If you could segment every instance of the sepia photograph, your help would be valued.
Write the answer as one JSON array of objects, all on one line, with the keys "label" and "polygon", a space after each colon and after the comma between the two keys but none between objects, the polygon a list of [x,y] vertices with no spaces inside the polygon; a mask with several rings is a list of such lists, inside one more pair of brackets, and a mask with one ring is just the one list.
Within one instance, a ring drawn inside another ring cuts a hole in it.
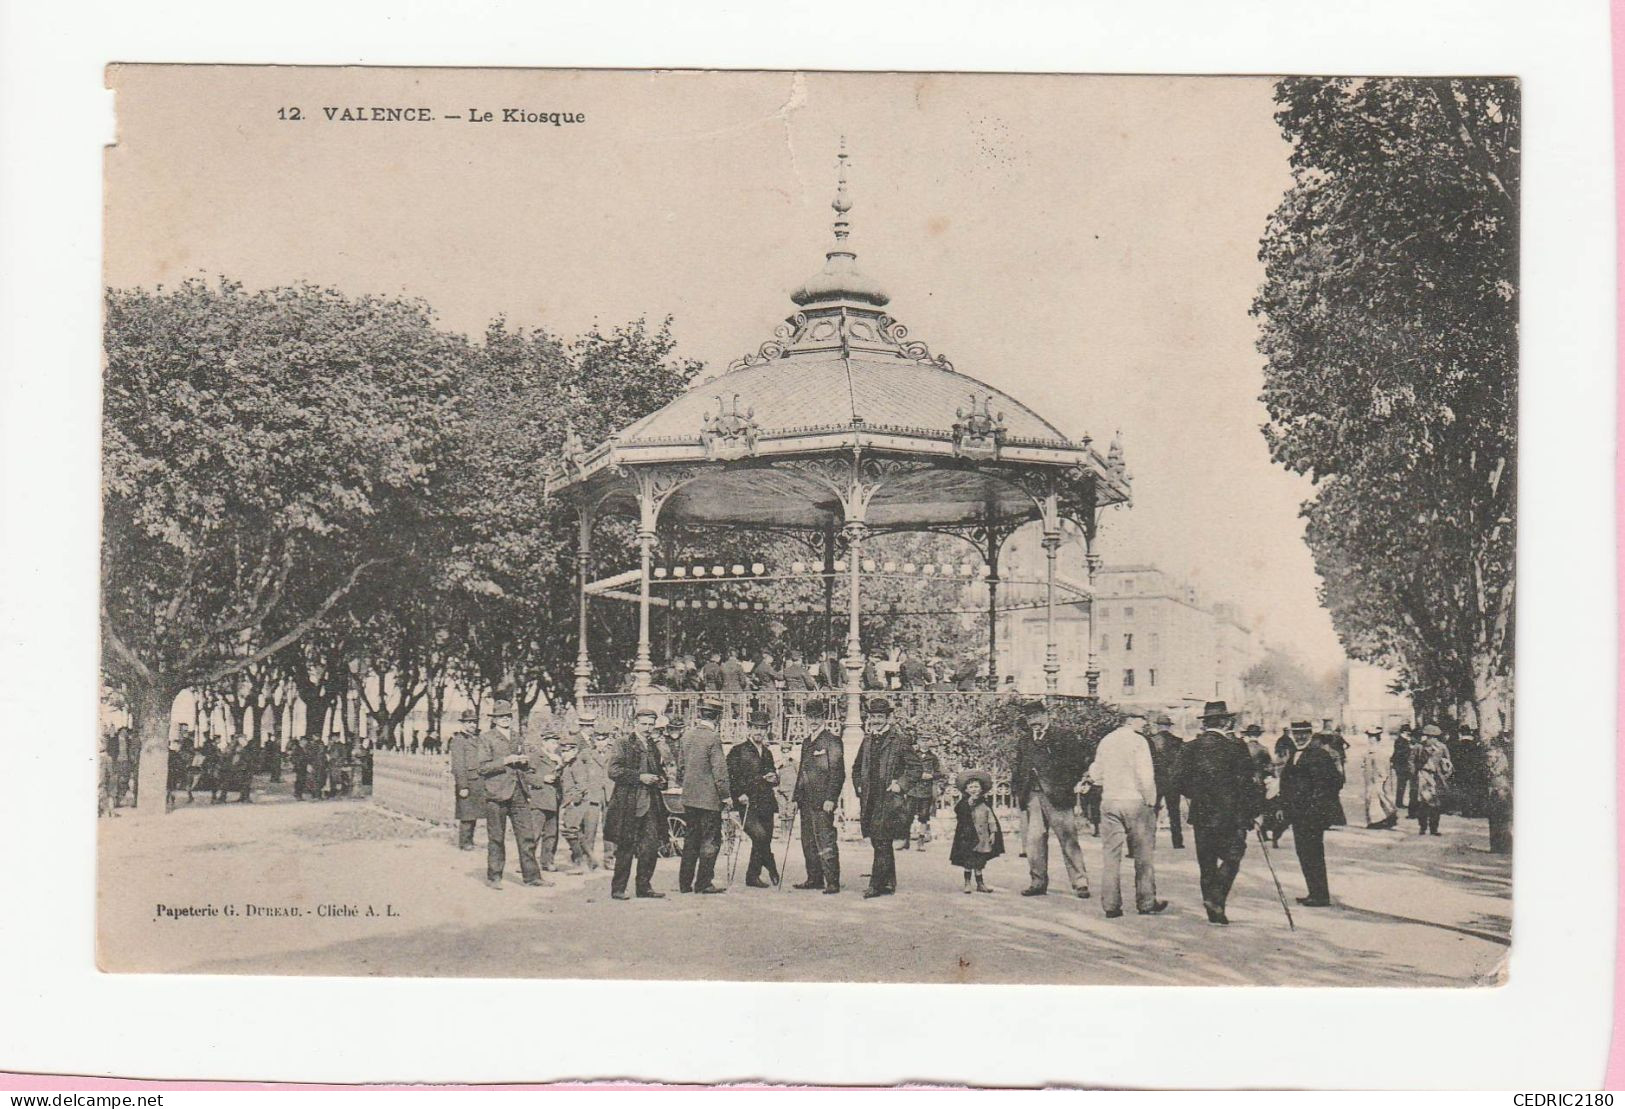
[{"label": "sepia photograph", "polygon": [[1522,95],[1516,76],[1235,76],[338,67],[110,65],[117,134],[105,151],[99,697],[97,760],[96,964],[108,973],[1039,985],[1496,988],[1506,984],[1512,940]]}]

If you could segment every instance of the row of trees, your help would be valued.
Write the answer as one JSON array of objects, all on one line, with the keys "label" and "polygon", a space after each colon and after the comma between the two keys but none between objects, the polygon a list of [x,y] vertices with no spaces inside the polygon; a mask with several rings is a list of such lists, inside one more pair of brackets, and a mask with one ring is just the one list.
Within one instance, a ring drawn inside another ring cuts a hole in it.
[{"label": "row of trees", "polygon": [[[641,320],[568,339],[495,320],[477,340],[443,330],[422,301],[349,296],[311,284],[253,292],[224,279],[155,290],[109,290],[106,297],[102,581],[103,672],[143,740],[142,801],[162,807],[165,750],[174,702],[186,690],[228,713],[236,729],[251,735],[301,701],[307,728],[354,727],[348,702],[388,738],[422,705],[434,730],[450,688],[477,703],[495,689],[514,698],[522,717],[570,690],[576,660],[577,518],[545,495],[545,482],[569,430],[594,443],[680,394],[703,367],[675,355],[669,320],[654,328]],[[807,582],[729,586],[746,602],[801,603],[806,615],[773,622],[712,611],[657,623],[657,642],[688,650],[730,647],[750,652],[785,638],[811,652],[844,640],[844,587],[835,592],[835,621],[822,619],[823,585]],[[668,537],[664,556],[679,562],[818,562],[822,556],[797,539],[744,532]],[[609,601],[594,607],[590,648],[601,686],[627,671],[637,646],[635,607]],[[631,522],[609,517],[595,528],[593,573],[620,570],[637,562]],[[891,632],[919,650],[946,628],[956,652],[979,637],[942,617],[892,618]],[[899,538],[886,541],[899,557],[961,561],[967,549],[951,538]],[[866,585],[866,607],[887,608],[886,582]],[[940,605],[963,604],[957,591],[938,589]]]},{"label": "row of trees", "polygon": [[[574,523],[546,501],[542,485],[568,425],[592,442],[677,394],[701,367],[673,356],[670,328],[638,321],[567,340],[494,321],[479,342],[442,330],[421,301],[343,295],[311,284],[251,293],[234,282],[193,280],[171,290],[110,290],[106,296],[102,583],[103,670],[143,737],[142,798],[161,807],[168,724],[176,697],[190,689],[221,699],[237,720],[256,720],[261,707],[296,691],[310,720],[321,721],[351,692],[386,731],[454,681],[470,689],[511,688],[528,705],[567,682],[574,662]],[[614,534],[601,537],[613,559]]]},{"label": "row of trees", "polygon": [[1295,78],[1278,82],[1276,118],[1292,147],[1293,184],[1269,224],[1260,249],[1267,277],[1255,303],[1267,365],[1263,396],[1270,418],[1263,430],[1275,461],[1315,480],[1315,493],[1303,506],[1307,535],[1337,632],[1351,656],[1395,669],[1423,718],[1471,722],[1489,745],[1492,848],[1511,851],[1518,294],[1519,89],[1513,80],[1370,80]]}]

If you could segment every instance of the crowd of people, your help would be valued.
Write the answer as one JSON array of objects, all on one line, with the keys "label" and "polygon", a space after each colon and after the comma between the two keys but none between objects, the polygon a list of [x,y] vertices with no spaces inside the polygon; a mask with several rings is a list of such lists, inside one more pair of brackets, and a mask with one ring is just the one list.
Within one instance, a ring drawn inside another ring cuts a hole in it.
[{"label": "crowd of people", "polygon": [[[783,880],[773,841],[799,839],[805,876],[796,889],[842,892],[841,833],[853,821],[871,851],[864,898],[885,897],[897,889],[896,849],[925,849],[938,810],[951,806],[954,825],[948,863],[961,873],[965,893],[993,893],[985,868],[1007,851],[999,808],[1019,814],[1018,844],[1028,872],[1023,897],[1050,893],[1050,839],[1055,839],[1070,895],[1092,897],[1082,842],[1085,832],[1102,841],[1102,908],[1109,919],[1123,915],[1122,862],[1133,861],[1135,911],[1151,916],[1168,908],[1156,885],[1157,831],[1166,823],[1171,849],[1184,850],[1187,830],[1194,836],[1203,908],[1211,924],[1227,924],[1226,902],[1251,838],[1276,847],[1290,830],[1310,908],[1332,905],[1324,848],[1326,830],[1347,823],[1341,798],[1353,761],[1368,830],[1395,830],[1404,811],[1423,835],[1439,835],[1441,813],[1482,816],[1488,802],[1484,748],[1470,727],[1371,727],[1358,745],[1330,725],[1292,720],[1268,748],[1259,724],[1237,729],[1237,716],[1221,700],[1204,706],[1199,734],[1187,740],[1174,733],[1172,718],[1131,713],[1099,739],[1057,720],[1043,697],[1022,701],[1009,768],[965,765],[961,748],[902,721],[885,691],[865,695],[863,743],[849,763],[841,735],[841,700],[823,696],[813,677],[800,704],[806,735],[793,740],[781,719],[757,704],[746,708],[742,740],[725,749],[723,720],[740,666],[731,653],[715,691],[705,676],[689,721],[641,707],[627,727],[599,720],[589,708],[562,718],[543,714],[521,733],[511,700],[497,700],[482,732],[477,711],[465,710],[448,745],[459,847],[473,851],[478,822],[486,824],[486,883],[502,889],[510,825],[524,885],[549,885],[548,872],[610,869],[613,898],[664,897],[653,882],[660,855],[679,855],[677,892],[711,895],[727,892],[717,870],[724,841],[732,845],[732,869],[744,861],[744,888],[773,888]],[[169,748],[168,800],[208,793],[211,803],[252,801],[255,773],[279,778],[290,765],[295,800],[341,798],[371,784],[372,744],[307,735],[284,749],[277,741],[193,734],[185,727]],[[140,750],[127,727],[108,732],[101,746],[102,812],[136,801]],[[765,653],[750,672],[801,682],[802,660],[792,651],[781,668]],[[848,813],[842,797],[850,767],[858,812]],[[910,673],[904,651],[895,674]]]},{"label": "crowd of people", "polygon": [[[349,796],[372,785],[373,749],[369,742],[349,738],[337,729],[324,741],[319,735],[293,740],[285,750],[278,736],[249,738],[240,732],[226,737],[181,725],[175,738],[167,745],[166,808],[175,806],[183,794],[187,804],[197,803],[199,793],[208,796],[210,803],[252,803],[256,776],[280,781],[286,764],[293,771],[295,800],[318,800]],[[117,817],[119,808],[137,805],[141,746],[129,726],[106,731],[99,748],[98,810],[101,816]]]},{"label": "crowd of people", "polygon": [[[842,892],[841,825],[854,819],[870,853],[864,898],[884,897],[897,890],[896,848],[929,843],[931,819],[940,807],[951,805],[955,825],[947,862],[961,873],[965,893],[992,893],[985,867],[1007,851],[999,809],[1000,784],[1019,815],[1027,898],[1050,894],[1050,839],[1056,840],[1070,895],[1093,897],[1081,840],[1086,832],[1102,841],[1101,907],[1109,919],[1124,913],[1123,862],[1133,861],[1133,907],[1144,916],[1162,913],[1170,902],[1158,893],[1155,868],[1157,831],[1165,819],[1173,849],[1184,849],[1187,830],[1194,836],[1202,906],[1211,924],[1227,925],[1227,898],[1252,837],[1262,844],[1291,830],[1306,892],[1297,901],[1306,908],[1332,905],[1323,842],[1328,829],[1346,822],[1341,802],[1351,745],[1336,729],[1294,720],[1269,750],[1257,725],[1237,730],[1237,716],[1221,700],[1204,706],[1200,733],[1188,740],[1173,733],[1171,718],[1131,714],[1099,740],[1057,721],[1042,697],[1023,702],[1009,777],[1000,782],[991,768],[955,765],[952,751],[898,719],[885,693],[865,697],[863,742],[849,766],[859,811],[847,814],[841,798],[849,770],[836,705],[816,694],[805,699],[806,736],[793,744],[768,711],[751,709],[743,739],[725,750],[722,723],[728,703],[720,692],[698,697],[692,721],[671,720],[652,708],[640,709],[626,730],[597,720],[589,710],[573,720],[550,720],[523,737],[514,730],[512,704],[498,701],[485,733],[469,713],[451,746],[460,846],[472,850],[477,821],[487,822],[487,885],[502,889],[510,824],[525,885],[548,885],[547,871],[610,868],[612,898],[666,897],[654,882],[660,856],[678,854],[677,893],[715,895],[729,890],[717,871],[724,843],[733,831],[734,868],[743,860],[745,889],[775,888],[783,879],[773,840],[789,845],[797,826],[805,876],[796,889]],[[1397,805],[1409,804],[1422,832],[1433,832],[1446,805],[1473,815],[1452,785],[1452,753],[1438,726],[1395,728],[1396,754],[1376,729],[1358,754],[1372,829],[1394,828]],[[560,835],[570,846],[569,863],[555,863]],[[1462,729],[1455,745],[1472,744],[1471,730]]]}]

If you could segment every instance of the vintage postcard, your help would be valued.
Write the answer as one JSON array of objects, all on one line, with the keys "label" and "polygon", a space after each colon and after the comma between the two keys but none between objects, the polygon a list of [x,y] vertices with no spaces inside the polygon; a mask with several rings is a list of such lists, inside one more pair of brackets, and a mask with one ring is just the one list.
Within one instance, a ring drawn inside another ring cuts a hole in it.
[{"label": "vintage postcard", "polygon": [[1114,76],[115,65],[117,136],[106,160],[97,958],[106,972],[857,982],[1466,987],[1502,984],[1511,943],[1521,86],[1513,77]]}]

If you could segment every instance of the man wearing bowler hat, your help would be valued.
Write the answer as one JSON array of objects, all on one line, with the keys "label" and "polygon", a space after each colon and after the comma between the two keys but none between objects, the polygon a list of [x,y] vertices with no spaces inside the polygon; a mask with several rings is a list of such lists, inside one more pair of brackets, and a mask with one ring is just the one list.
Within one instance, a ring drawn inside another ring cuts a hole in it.
[{"label": "man wearing bowler hat", "polygon": [[1247,835],[1262,806],[1262,790],[1254,762],[1244,741],[1229,732],[1235,718],[1223,700],[1206,702],[1201,718],[1203,731],[1183,748],[1176,784],[1181,794],[1190,799],[1189,822],[1194,834],[1203,903],[1210,924],[1227,925],[1226,901],[1247,848]]},{"label": "man wearing bowler hat", "polygon": [[859,801],[862,834],[871,841],[873,856],[869,886],[862,895],[866,899],[894,894],[896,889],[894,842],[907,836],[913,819],[908,793],[919,780],[921,763],[910,734],[892,720],[892,705],[884,695],[868,699],[865,734],[853,764],[853,785]]},{"label": "man wearing bowler hat", "polygon": [[460,850],[473,850],[476,825],[486,809],[483,784],[475,757],[478,726],[478,712],[470,707],[461,713],[458,726],[451,739],[449,755],[454,786],[454,814],[458,824],[458,845]]},{"label": "man wearing bowler hat", "polygon": [[1049,837],[1052,830],[1060,844],[1063,862],[1075,897],[1090,898],[1089,879],[1078,835],[1075,808],[1086,787],[1085,776],[1094,754],[1076,730],[1052,725],[1048,704],[1041,698],[1032,698],[1022,705],[1023,732],[1018,741],[1012,776],[1012,786],[1017,802],[1026,815],[1025,847],[1029,869],[1029,883],[1022,896],[1044,896],[1049,890]]},{"label": "man wearing bowler hat", "polygon": [[797,776],[791,799],[798,806],[801,823],[801,843],[807,877],[795,889],[823,889],[826,894],[837,894],[840,888],[840,871],[834,816],[846,777],[843,745],[839,732],[826,722],[827,704],[822,697],[810,697],[803,707],[812,732],[802,742]]},{"label": "man wearing bowler hat", "polygon": [[[773,722],[768,710],[757,708],[749,712],[747,740],[734,746],[726,755],[727,778],[731,785],[735,801],[744,808],[743,827],[751,842],[751,852],[747,866],[745,886],[764,889],[779,882],[778,870],[772,855],[771,840],[778,805],[775,789],[779,781],[775,760],[766,739]],[[769,881],[763,881],[761,875],[765,869]]]},{"label": "man wearing bowler hat", "polygon": [[513,730],[513,704],[506,699],[494,702],[489,729],[480,735],[475,758],[484,784],[488,850],[486,885],[500,891],[505,865],[506,824],[512,823],[518,848],[521,873],[525,886],[544,886],[552,883],[541,875],[537,860],[537,813],[531,801],[531,793],[556,788],[542,780],[545,763]]}]

